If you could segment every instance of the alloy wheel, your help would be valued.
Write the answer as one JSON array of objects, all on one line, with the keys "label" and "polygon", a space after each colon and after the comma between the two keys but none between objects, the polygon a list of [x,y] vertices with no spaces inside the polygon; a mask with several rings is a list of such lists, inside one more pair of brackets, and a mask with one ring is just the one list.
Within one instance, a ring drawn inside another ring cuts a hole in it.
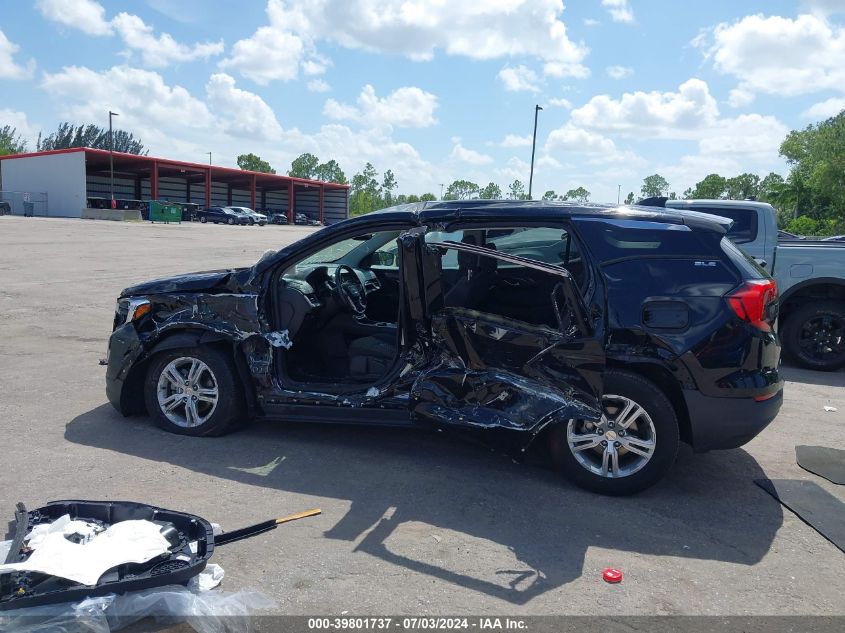
[{"label": "alloy wheel", "polygon": [[171,361],[162,371],[157,382],[157,396],[160,409],[170,422],[180,427],[186,428],[199,426],[208,421],[215,411],[219,398],[219,388],[216,378],[208,365],[199,359],[188,357],[181,357]]},{"label": "alloy wheel", "polygon": [[598,421],[570,420],[567,426],[567,441],[569,449],[579,464],[588,471],[606,478],[620,478],[630,476],[642,469],[653,457],[656,445],[656,431],[652,419],[641,405],[624,396],[605,394],[602,399],[602,418]]}]

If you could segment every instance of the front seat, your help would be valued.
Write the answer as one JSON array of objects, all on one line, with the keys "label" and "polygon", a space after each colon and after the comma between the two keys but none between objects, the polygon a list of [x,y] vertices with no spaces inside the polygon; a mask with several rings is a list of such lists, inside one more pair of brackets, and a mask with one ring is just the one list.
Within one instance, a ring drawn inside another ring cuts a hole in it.
[{"label": "front seat", "polygon": [[396,333],[370,336],[355,339],[350,343],[348,349],[350,360],[349,371],[352,378],[358,380],[376,380],[386,373],[395,359],[397,348]]}]

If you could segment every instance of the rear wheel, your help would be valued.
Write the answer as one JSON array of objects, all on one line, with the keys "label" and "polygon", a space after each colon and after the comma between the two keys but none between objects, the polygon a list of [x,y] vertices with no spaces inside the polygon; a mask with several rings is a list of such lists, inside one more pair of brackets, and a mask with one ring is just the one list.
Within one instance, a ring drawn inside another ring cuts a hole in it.
[{"label": "rear wheel", "polygon": [[573,420],[558,425],[550,435],[551,449],[565,476],[579,486],[595,492],[611,495],[627,495],[639,492],[653,485],[664,476],[674,462],[679,442],[679,427],[674,408],[663,392],[651,382],[637,374],[619,370],[608,370],[604,376],[603,415],[600,421]]},{"label": "rear wheel", "polygon": [[241,419],[241,392],[236,382],[234,369],[230,360],[218,350],[204,347],[164,351],[155,357],[149,367],[144,386],[144,394],[147,410],[161,428],[175,433],[196,436],[220,435],[233,430]]},{"label": "rear wheel", "polygon": [[203,215],[200,219],[201,224],[202,223],[206,223],[207,222],[207,218],[204,216]]},{"label": "rear wheel", "polygon": [[234,220],[233,218],[229,218],[227,221],[227,222],[229,225],[233,225],[234,224]]},{"label": "rear wheel", "polygon": [[814,301],[801,306],[789,315],[781,331],[782,340],[788,356],[805,368],[826,371],[832,371],[845,366],[845,303],[834,301]]}]

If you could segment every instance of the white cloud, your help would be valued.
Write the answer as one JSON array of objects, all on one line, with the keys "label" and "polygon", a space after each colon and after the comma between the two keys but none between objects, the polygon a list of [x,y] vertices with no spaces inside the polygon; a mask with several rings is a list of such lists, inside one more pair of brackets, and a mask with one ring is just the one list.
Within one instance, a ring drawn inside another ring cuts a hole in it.
[{"label": "white cloud", "polygon": [[15,129],[17,134],[28,143],[28,150],[35,151],[35,142],[39,129],[36,125],[30,122],[26,113],[6,108],[0,108],[0,128],[8,125]]},{"label": "white cloud", "polygon": [[200,59],[204,59],[221,54],[224,48],[222,41],[197,43],[190,46],[178,42],[170,35],[166,33],[156,36],[152,27],[148,25],[138,16],[122,12],[113,18],[111,24],[129,49],[140,53],[144,65],[151,67],[164,67],[174,62],[188,62]]},{"label": "white cloud", "polygon": [[492,157],[474,150],[463,147],[459,139],[456,141],[450,154],[450,158],[459,162],[466,163],[472,165],[485,165],[490,164],[494,161]]},{"label": "white cloud", "polygon": [[524,65],[520,65],[516,67],[505,67],[499,71],[498,77],[502,82],[506,90],[515,92],[520,91],[525,91],[538,92],[539,88],[537,84],[538,77],[534,71]]},{"label": "white cloud", "polygon": [[572,109],[573,105],[568,99],[564,98],[552,98],[547,101],[548,106],[561,107],[565,109]]},{"label": "white cloud", "polygon": [[186,62],[207,58],[221,54],[224,49],[223,42],[205,42],[188,45],[177,42],[168,32],[156,36],[153,27],[148,25],[137,15],[121,12],[109,21],[105,21],[105,8],[94,0],[75,0],[71,3],[64,0],[38,0],[37,7],[45,18],[77,29],[87,34],[97,36],[108,36],[117,33],[129,51],[139,53],[144,64],[149,67],[164,67],[174,62]]},{"label": "white cloud", "polygon": [[570,40],[562,18],[563,6],[562,0],[499,0],[495,2],[445,2],[441,0],[317,0],[306,3],[289,4],[279,0],[267,0],[268,24],[259,28],[248,38],[236,42],[230,57],[223,62],[223,67],[232,68],[259,83],[297,78],[301,65],[317,54],[316,46],[319,41],[331,41],[347,48],[404,56],[414,60],[431,60],[438,50],[450,55],[482,60],[531,55],[549,64],[549,71],[583,76],[589,71],[581,64],[588,51],[584,45]]},{"label": "white cloud", "polygon": [[268,104],[259,96],[251,92],[236,88],[234,78],[224,73],[218,73],[211,76],[206,86],[208,102],[214,112],[223,115],[226,122],[224,129],[229,134],[255,139],[260,138],[277,139],[281,138],[282,128]]},{"label": "white cloud", "polygon": [[502,147],[521,147],[530,146],[532,142],[532,136],[530,135],[521,136],[508,133],[499,145]]},{"label": "white cloud", "polygon": [[712,43],[707,53],[717,71],[737,78],[743,90],[789,96],[810,93],[828,89],[845,92],[845,28],[833,25],[821,15],[804,14],[794,19],[776,16],[750,15],[731,24],[721,23],[711,33]]},{"label": "white cloud", "polygon": [[837,115],[845,109],[845,97],[833,97],[815,104],[803,112],[802,115],[804,118],[818,120],[826,119]]},{"label": "white cloud", "polygon": [[750,105],[755,99],[755,94],[752,92],[743,88],[734,88],[729,92],[728,104],[734,108],[741,108]]},{"label": "white cloud", "polygon": [[633,11],[630,6],[628,0],[602,0],[602,4],[609,12],[613,21],[627,23],[633,22],[634,18]]},{"label": "white cloud", "polygon": [[801,5],[805,7],[810,12],[822,15],[829,15],[841,13],[845,13],[845,4],[840,0],[802,0]]},{"label": "white cloud", "polygon": [[438,106],[438,100],[436,96],[416,87],[402,87],[381,98],[376,95],[375,90],[372,85],[365,85],[357,99],[357,105],[344,104],[332,99],[326,101],[323,112],[329,118],[343,120],[352,120],[375,127],[386,125],[400,127],[428,127],[437,123],[434,113]]},{"label": "white cloud", "polygon": [[590,69],[581,64],[575,64],[560,62],[546,62],[543,67],[543,73],[551,77],[558,78],[570,77],[579,78],[587,78],[590,74]]},{"label": "white cloud", "polygon": [[567,123],[552,131],[547,138],[544,149],[548,154],[561,153],[570,157],[574,155],[581,156],[591,164],[599,164],[617,162],[627,162],[631,164],[639,164],[642,160],[632,152],[619,149],[613,140],[593,131],[580,128],[571,123]]},{"label": "white cloud", "polygon": [[17,63],[14,58],[20,47],[9,40],[0,29],[0,79],[27,79],[32,76],[35,66],[35,62],[32,58],[25,64]]},{"label": "white cloud", "polygon": [[180,86],[168,86],[159,73],[122,66],[117,66],[99,73],[86,67],[70,66],[57,73],[45,73],[42,83],[44,89],[61,103],[62,115],[79,122],[98,122],[108,118],[107,114],[110,109],[119,113],[118,124],[125,129],[142,132],[142,136],[149,136],[152,131],[160,129],[162,133],[180,133],[186,128],[209,129],[214,119],[205,104],[192,96],[186,89]]},{"label": "white cloud", "polygon": [[634,68],[618,65],[608,66],[606,70],[607,75],[613,79],[619,80],[631,76],[634,72]]},{"label": "white cloud", "polygon": [[307,84],[307,89],[312,92],[322,93],[331,91],[331,87],[325,80],[321,79],[312,79]]},{"label": "white cloud", "polygon": [[[507,188],[513,180],[521,180],[527,189],[528,180],[530,175],[530,164],[523,160],[514,156],[508,160],[505,167],[496,169],[495,173],[506,181],[503,187],[503,194],[507,195]],[[535,176],[537,170],[535,164]]]},{"label": "white cloud", "polygon": [[572,111],[571,119],[577,126],[621,133],[626,135],[642,137],[687,138],[693,137],[695,131],[712,125],[720,114],[715,99],[711,96],[708,86],[704,81],[693,78],[681,84],[677,92],[642,92],[624,93],[620,99],[614,99],[607,95],[596,95],[585,105]]},{"label": "white cloud", "polygon": [[74,0],[70,3],[66,0],[39,0],[36,4],[38,9],[45,18],[82,31],[90,35],[101,36],[110,35],[112,31],[110,23],[105,20],[105,10],[103,6],[94,0]]},{"label": "white cloud", "polygon": [[588,27],[600,26],[600,21],[592,18],[586,18],[583,20],[583,24]]}]

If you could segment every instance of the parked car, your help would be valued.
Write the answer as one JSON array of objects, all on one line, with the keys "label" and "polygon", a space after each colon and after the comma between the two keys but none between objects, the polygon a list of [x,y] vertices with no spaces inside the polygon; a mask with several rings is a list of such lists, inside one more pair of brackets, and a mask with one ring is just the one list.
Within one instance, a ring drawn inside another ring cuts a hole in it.
[{"label": "parked car", "polygon": [[11,215],[12,211],[11,204],[6,201],[0,201],[0,215]]},{"label": "parked car", "polygon": [[563,473],[585,488],[609,494],[629,494],[646,488],[666,474],[675,458],[680,438],[699,450],[740,447],[774,419],[782,403],[779,341],[773,329],[778,307],[775,281],[725,237],[731,221],[703,214],[632,207],[473,200],[423,203],[379,211],[331,225],[279,251],[267,253],[252,267],[182,275],[148,282],[125,289],[119,296],[109,348],[106,390],[110,402],[124,414],[148,412],[162,428],[191,436],[221,435],[249,418],[472,429],[488,436],[509,435],[518,455],[539,441],[550,447]]},{"label": "parked car", "polygon": [[294,221],[296,225],[321,226],[321,223],[317,220],[311,218],[303,213],[296,213],[295,216]]},{"label": "parked car", "polygon": [[791,233],[783,230],[778,230],[778,240],[780,241],[803,240],[807,237]]},{"label": "parked car", "polygon": [[823,241],[828,241],[845,242],[845,235],[837,235],[835,236],[831,236],[826,238],[825,237]]},{"label": "parked car", "polygon": [[199,209],[199,205],[195,203],[178,203],[182,210],[182,221],[197,221]]},{"label": "parked car", "polygon": [[683,209],[721,215],[734,221],[728,235],[740,248],[751,256],[777,280],[780,297],[779,333],[787,356],[803,367],[818,370],[831,371],[845,366],[845,243],[809,239],[786,241],[779,241],[775,210],[769,204],[751,201],[711,200],[671,200],[664,203],[667,209],[676,210]]},{"label": "parked car", "polygon": [[249,220],[245,215],[237,213],[227,207],[211,206],[197,212],[197,218],[201,223],[212,222],[216,224],[221,223],[232,225],[241,224],[248,224]]},{"label": "parked car", "polygon": [[271,213],[269,216],[269,224],[288,225],[288,218],[286,214],[282,213]]},{"label": "parked car", "polygon": [[248,219],[248,224],[253,225],[258,224],[259,226],[263,226],[267,223],[268,219],[266,215],[257,212],[247,207],[232,206],[227,207],[239,214],[246,215]]}]

